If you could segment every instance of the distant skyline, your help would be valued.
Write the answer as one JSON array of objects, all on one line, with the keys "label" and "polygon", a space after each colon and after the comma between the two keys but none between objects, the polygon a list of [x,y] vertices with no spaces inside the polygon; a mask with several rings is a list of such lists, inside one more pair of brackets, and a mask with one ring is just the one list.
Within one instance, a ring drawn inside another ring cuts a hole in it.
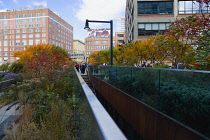
[{"label": "distant skyline", "polygon": [[[116,22],[117,18],[124,18],[125,16],[125,10],[126,0],[67,0],[15,0],[0,0],[0,12],[7,10],[11,10],[14,9],[19,10],[19,8],[24,7],[28,7],[32,9],[35,7],[33,6],[38,6],[42,5],[56,13],[63,19],[71,25],[73,26],[74,30],[74,39],[78,39],[82,41],[88,36],[88,34],[86,30],[84,30],[85,22],[86,19],[93,20],[113,20],[114,22],[114,32],[116,29]],[[110,24],[89,23],[91,29],[102,28],[109,28]]]}]

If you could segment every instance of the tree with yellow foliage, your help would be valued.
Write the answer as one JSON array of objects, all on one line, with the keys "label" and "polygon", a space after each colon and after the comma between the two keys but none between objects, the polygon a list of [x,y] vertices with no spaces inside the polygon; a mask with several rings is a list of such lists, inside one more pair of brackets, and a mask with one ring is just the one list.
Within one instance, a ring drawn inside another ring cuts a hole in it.
[{"label": "tree with yellow foliage", "polygon": [[17,51],[14,53],[14,57],[18,57],[19,58],[18,61],[22,63],[27,71],[31,71],[37,74],[36,75],[36,76],[38,75],[45,74],[49,76],[51,76],[51,73],[55,71],[57,69],[62,68],[65,64],[66,66],[66,57],[68,57],[68,53],[60,47],[54,45],[44,44],[40,44],[38,45],[26,46],[26,48],[25,50]]}]

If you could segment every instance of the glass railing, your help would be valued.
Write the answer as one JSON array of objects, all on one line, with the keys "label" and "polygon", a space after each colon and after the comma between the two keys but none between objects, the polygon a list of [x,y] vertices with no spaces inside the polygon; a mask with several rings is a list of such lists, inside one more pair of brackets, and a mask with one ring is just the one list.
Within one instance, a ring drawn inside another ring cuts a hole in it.
[{"label": "glass railing", "polygon": [[72,75],[74,87],[75,99],[75,109],[74,113],[75,129],[75,138],[81,140],[85,138],[93,140],[97,140],[101,138],[100,134],[97,133],[98,127],[93,116],[92,112],[81,86],[80,82],[74,69],[73,71],[73,75]]},{"label": "glass railing", "polygon": [[210,71],[182,70],[184,69],[169,69],[147,68],[129,67],[107,66],[103,66],[99,65],[89,67],[89,73],[119,89],[131,96],[170,116],[179,121],[197,130],[205,135],[209,135],[210,129],[208,125],[209,120],[210,108]]},{"label": "glass railing", "polygon": [[126,140],[126,138],[114,122],[101,104],[88,86],[84,81],[80,74],[75,70],[73,73],[73,78],[75,90],[75,95],[77,102],[77,111],[75,111],[75,116],[74,114],[75,121],[76,131],[76,139],[81,139],[81,140],[85,139],[90,140],[96,140],[113,139],[117,139]]}]

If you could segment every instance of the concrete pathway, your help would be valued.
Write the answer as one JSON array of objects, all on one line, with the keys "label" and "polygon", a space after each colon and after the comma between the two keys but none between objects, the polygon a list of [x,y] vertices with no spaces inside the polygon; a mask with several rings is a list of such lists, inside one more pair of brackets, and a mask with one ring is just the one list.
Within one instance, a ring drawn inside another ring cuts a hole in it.
[{"label": "concrete pathway", "polygon": [[0,139],[1,139],[5,136],[4,133],[4,129],[5,125],[10,126],[19,118],[23,111],[23,108],[19,106],[19,102],[17,101],[11,103],[7,105],[6,105],[1,108],[0,109]]}]

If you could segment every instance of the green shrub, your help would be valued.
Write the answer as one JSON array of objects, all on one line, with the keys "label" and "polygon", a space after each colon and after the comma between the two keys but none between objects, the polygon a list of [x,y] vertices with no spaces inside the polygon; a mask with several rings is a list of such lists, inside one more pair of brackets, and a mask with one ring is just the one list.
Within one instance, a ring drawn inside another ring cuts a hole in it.
[{"label": "green shrub", "polygon": [[181,84],[180,83],[176,81],[171,81],[173,82],[166,82],[161,85],[160,96],[159,94],[158,101],[158,109],[166,114],[183,123],[195,129],[204,134],[209,135],[210,130],[209,125],[210,127],[210,117],[209,119],[210,113],[210,91],[204,88],[201,88],[190,85],[189,86]]}]

